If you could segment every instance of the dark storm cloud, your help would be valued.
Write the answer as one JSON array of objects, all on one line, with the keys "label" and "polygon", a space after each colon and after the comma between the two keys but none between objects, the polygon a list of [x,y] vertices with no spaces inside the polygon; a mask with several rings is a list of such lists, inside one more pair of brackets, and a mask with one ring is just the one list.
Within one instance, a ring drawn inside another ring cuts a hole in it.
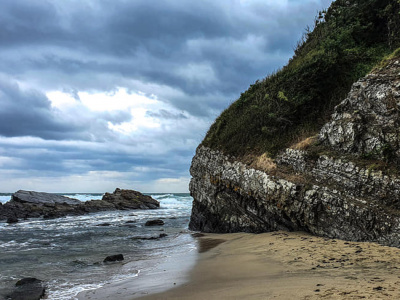
[{"label": "dark storm cloud", "polygon": [[[292,53],[292,48],[304,27],[312,22],[312,15],[330,0],[301,2],[291,1],[290,6],[281,8],[279,4],[258,2],[245,6],[236,1],[90,1],[26,1],[2,1],[0,5],[0,49],[4,50],[8,59],[0,62],[0,67],[15,75],[21,75],[29,71],[70,74],[68,81],[58,82],[59,76],[50,76],[45,79],[72,89],[79,85],[77,75],[85,74],[96,79],[95,85],[100,91],[110,76],[132,78],[168,86],[181,90],[188,96],[200,96],[211,92],[225,96],[225,103],[232,100],[251,83],[283,65]],[[209,102],[197,104],[191,109],[177,101],[176,106],[180,109],[184,108],[196,116],[210,110]],[[175,104],[172,97],[169,102]]]},{"label": "dark storm cloud", "polygon": [[[187,175],[187,161],[190,160],[193,154],[191,150],[180,150],[169,153],[167,160],[162,156],[154,156],[142,151],[139,153],[127,153],[117,144],[112,147],[100,147],[96,144],[88,145],[64,144],[38,144],[34,141],[30,140],[15,144],[0,140],[0,156],[12,157],[19,162],[25,174],[35,176],[46,174],[47,176],[58,177],[64,176],[69,174],[86,173],[93,170],[102,170],[124,172],[132,171],[132,169],[143,168],[162,173],[163,176],[169,176],[173,177]],[[154,179],[154,173],[148,172],[143,172],[141,176],[141,180]]]},{"label": "dark storm cloud", "polygon": [[41,137],[45,139],[62,139],[74,132],[78,131],[79,127],[61,122],[56,118],[56,113],[52,111],[51,104],[47,97],[38,91],[32,90],[23,91],[19,88],[18,84],[8,81],[4,78],[0,78],[0,134],[7,137],[20,136],[24,136],[28,135]]},{"label": "dark storm cloud", "polygon": [[29,89],[21,89],[17,83],[4,77],[0,77],[0,136],[10,137],[29,136],[36,136],[44,139],[57,140],[64,140],[68,139],[85,140],[101,139],[107,135],[108,129],[108,122],[115,124],[119,124],[130,120],[131,116],[129,112],[122,111],[102,112],[94,113],[89,114],[82,106],[76,111],[67,116],[62,112],[52,107],[51,103],[45,95],[37,90]]},{"label": "dark storm cloud", "polygon": [[[80,176],[92,176],[96,190],[102,192],[106,181],[103,176],[117,176],[107,183],[112,186],[128,175],[128,181],[155,182],[159,179],[187,178],[191,157],[212,121],[251,84],[283,66],[292,54],[294,46],[307,25],[312,23],[318,10],[328,6],[331,0],[236,0],[226,1],[204,0],[199,1],[185,0],[134,1],[120,0],[0,0],[0,182],[14,182],[13,187],[24,188],[27,181],[43,176],[42,185],[47,188],[48,178],[76,177],[74,183],[84,185]],[[103,95],[122,89],[133,95],[144,95],[158,103],[153,106],[136,107],[123,110],[97,111],[84,105],[84,95]],[[50,92],[56,91],[70,95],[74,105],[53,106],[46,95],[53,101]],[[132,121],[133,109],[144,110],[144,120],[139,113],[126,134],[123,124]],[[67,185],[63,179],[51,188],[62,192]]]}]

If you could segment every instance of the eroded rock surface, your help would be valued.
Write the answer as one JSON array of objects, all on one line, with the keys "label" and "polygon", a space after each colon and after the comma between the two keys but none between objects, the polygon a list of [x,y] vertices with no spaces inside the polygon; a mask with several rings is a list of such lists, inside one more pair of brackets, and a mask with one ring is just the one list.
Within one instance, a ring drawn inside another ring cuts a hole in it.
[{"label": "eroded rock surface", "polygon": [[[276,177],[261,171],[253,169],[218,152],[205,147],[199,147],[192,162],[191,173],[193,177],[190,184],[190,190],[194,199],[192,214],[189,227],[193,230],[208,232],[264,232],[278,230],[302,230],[321,236],[357,241],[373,241],[392,246],[400,246],[400,213],[398,209],[400,192],[398,188],[399,178],[390,178],[381,174],[354,167],[352,163],[323,156],[316,160],[307,158],[304,152],[288,149],[288,154],[302,157],[299,164],[303,166],[304,173],[290,174],[294,178],[308,176],[309,183],[296,183],[290,180]],[[278,162],[278,166],[287,165],[286,152]],[[300,166],[295,164],[292,172]]]},{"label": "eroded rock surface", "polygon": [[372,241],[391,246],[400,246],[400,177],[395,173],[386,173],[357,165],[357,157],[371,156],[382,160],[400,161],[400,60],[392,59],[387,65],[355,83],[347,99],[337,106],[330,122],[323,127],[319,136],[320,141],[340,155],[335,157],[299,150],[287,149],[281,153],[275,161],[278,172],[262,171],[254,169],[232,157],[226,156],[222,153],[202,146],[198,147],[190,169],[191,174],[190,191],[194,199],[189,229],[207,232],[262,232],[278,230],[302,230],[321,236],[357,241]]},{"label": "eroded rock surface", "polygon": [[20,190],[12,195],[12,200],[16,202],[23,203],[37,204],[46,205],[50,206],[58,204],[77,205],[81,204],[81,201],[71,198],[56,194],[40,192]]},{"label": "eroded rock surface", "polygon": [[103,196],[102,200],[113,205],[117,208],[122,209],[154,209],[160,206],[159,202],[151,197],[143,194],[139,192],[132,190],[121,189],[117,188],[113,193],[107,193]]},{"label": "eroded rock surface", "polygon": [[139,192],[132,190],[126,190],[116,189],[114,193],[106,193],[101,200],[93,200],[84,202],[55,194],[29,191],[19,191],[13,194],[11,200],[0,206],[0,220],[8,220],[9,223],[18,222],[18,219],[22,219],[39,217],[50,218],[56,218],[71,215],[81,215],[93,212],[115,210],[142,209],[154,209],[159,207],[159,202],[149,196],[144,195]]},{"label": "eroded rock surface", "polygon": [[320,139],[336,150],[344,152],[372,155],[381,158],[393,158],[390,156],[395,156],[400,160],[400,119],[399,115],[400,103],[400,59],[394,59],[383,68],[372,73],[354,84],[347,98],[336,107],[331,121],[324,126],[320,133]]}]

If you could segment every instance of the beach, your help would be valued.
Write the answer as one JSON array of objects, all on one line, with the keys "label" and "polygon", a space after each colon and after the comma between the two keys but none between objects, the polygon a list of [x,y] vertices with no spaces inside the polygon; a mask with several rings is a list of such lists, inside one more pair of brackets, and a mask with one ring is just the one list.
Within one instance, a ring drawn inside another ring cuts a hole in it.
[{"label": "beach", "polygon": [[[173,288],[161,293],[156,293],[149,287],[140,293],[149,295],[141,297],[137,293],[130,298],[129,294],[133,295],[134,291],[127,285],[123,291],[113,286],[110,291],[118,292],[121,299],[140,299],[144,300],[161,299],[400,299],[400,249],[371,243],[350,242],[313,236],[302,232],[273,232],[261,234],[207,234],[198,238],[199,255],[195,266],[188,274],[188,281],[174,287],[172,282],[165,283],[164,288]],[[176,273],[176,266],[171,266],[171,270],[165,269],[164,273]],[[159,277],[158,288],[163,285],[163,277]]]}]

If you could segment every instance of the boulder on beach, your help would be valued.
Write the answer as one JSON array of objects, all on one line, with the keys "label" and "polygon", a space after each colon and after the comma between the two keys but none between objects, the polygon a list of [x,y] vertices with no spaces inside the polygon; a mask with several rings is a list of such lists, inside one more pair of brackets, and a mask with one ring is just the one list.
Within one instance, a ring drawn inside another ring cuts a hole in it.
[{"label": "boulder on beach", "polygon": [[120,261],[124,260],[124,258],[122,254],[119,254],[115,255],[108,256],[102,261],[105,262],[111,262]]},{"label": "boulder on beach", "polygon": [[117,188],[113,193],[105,193],[102,199],[104,201],[111,203],[115,205],[117,209],[154,209],[159,208],[160,204],[158,201],[147,195],[144,195],[138,191],[132,190],[121,189]]},{"label": "boulder on beach", "polygon": [[154,220],[150,220],[145,223],[145,226],[162,226],[164,225],[164,221],[160,219],[156,219]]},{"label": "boulder on beach", "polygon": [[40,280],[35,278],[24,278],[20,280],[15,284],[15,289],[12,293],[9,298],[12,300],[38,300],[42,298],[45,294],[45,287],[44,283]]}]

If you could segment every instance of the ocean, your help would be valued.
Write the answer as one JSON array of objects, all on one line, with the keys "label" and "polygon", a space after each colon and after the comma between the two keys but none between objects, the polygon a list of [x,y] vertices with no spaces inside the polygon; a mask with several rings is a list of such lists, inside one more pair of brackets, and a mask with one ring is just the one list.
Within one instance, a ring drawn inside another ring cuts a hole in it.
[{"label": "ocean", "polygon": [[[99,212],[81,216],[71,216],[54,219],[30,219],[14,224],[0,223],[0,300],[9,294],[16,281],[25,277],[34,277],[45,281],[47,286],[46,299],[69,300],[74,299],[79,292],[98,288],[110,283],[114,283],[121,280],[134,279],[142,272],[155,267],[169,257],[175,255],[183,255],[196,250],[196,242],[187,229],[193,200],[189,194],[148,194],[160,202],[160,209]],[[66,196],[84,201],[95,199],[101,199],[102,194],[61,194]],[[123,254],[125,261],[114,263],[103,263],[104,258],[115,254]],[[154,219],[161,219],[165,222],[165,226],[149,227],[144,226],[145,222]],[[0,202],[4,203],[10,199],[11,194],[0,194]],[[158,238],[163,233],[168,235],[166,237]],[[109,226],[98,226],[105,223]]]}]

